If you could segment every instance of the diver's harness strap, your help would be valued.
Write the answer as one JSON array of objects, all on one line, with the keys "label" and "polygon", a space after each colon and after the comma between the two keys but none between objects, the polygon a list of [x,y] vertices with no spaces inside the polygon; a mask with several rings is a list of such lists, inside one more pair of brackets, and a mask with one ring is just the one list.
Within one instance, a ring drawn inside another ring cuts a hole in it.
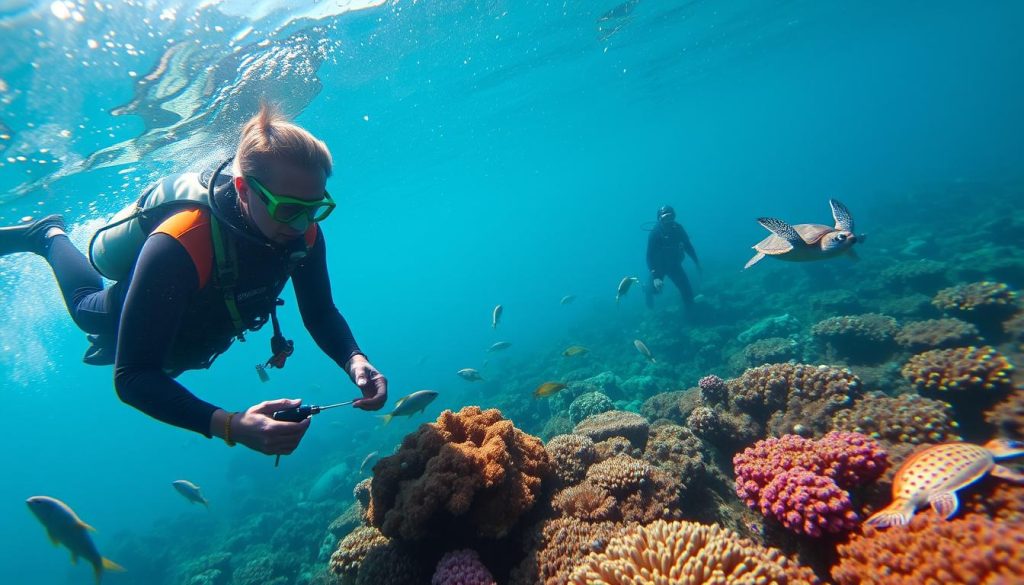
[{"label": "diver's harness strap", "polygon": [[[214,188],[217,177],[230,161],[230,158],[216,170],[210,179],[209,196],[211,211],[211,233],[216,270],[215,275],[215,286],[221,291],[238,340],[244,342],[247,329],[258,330],[266,323],[264,318],[248,328],[245,324],[237,305],[235,286],[238,276],[237,245],[221,226],[221,221],[218,217],[214,195]],[[284,368],[287,358],[294,353],[294,341],[286,339],[282,333],[276,311],[277,307],[285,304],[282,299],[276,298],[271,306],[270,317],[274,331],[271,341],[271,356],[266,362],[256,365],[257,373],[261,381],[267,382],[269,378],[266,368]],[[304,254],[292,253],[289,258],[286,274],[289,278],[295,266]]]}]

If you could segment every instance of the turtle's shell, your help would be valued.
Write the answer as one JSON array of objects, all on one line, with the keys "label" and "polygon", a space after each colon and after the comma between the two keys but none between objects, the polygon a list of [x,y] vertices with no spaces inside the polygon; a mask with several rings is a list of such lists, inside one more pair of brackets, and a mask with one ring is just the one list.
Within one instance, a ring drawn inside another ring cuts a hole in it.
[{"label": "turtle's shell", "polygon": [[[825,234],[835,231],[834,227],[818,224],[797,224],[792,226],[802,238],[807,246],[811,246],[816,245]],[[771,234],[763,240],[752,247],[758,251],[768,255],[781,255],[790,252],[795,248],[786,240],[774,234]]]}]

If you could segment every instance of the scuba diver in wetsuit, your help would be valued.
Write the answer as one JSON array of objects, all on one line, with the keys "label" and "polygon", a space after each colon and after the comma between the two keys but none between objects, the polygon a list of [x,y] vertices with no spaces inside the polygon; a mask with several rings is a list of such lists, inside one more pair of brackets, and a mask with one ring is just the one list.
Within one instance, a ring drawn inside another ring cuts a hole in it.
[{"label": "scuba diver in wetsuit", "polygon": [[[54,214],[30,223],[0,229],[0,255],[29,251],[44,257],[52,268],[70,314],[93,344],[85,359],[89,364],[114,364],[114,384],[121,400],[159,421],[222,439],[231,447],[237,442],[264,454],[290,454],[298,445],[311,422],[274,421],[272,412],[297,407],[301,401],[284,399],[263,402],[240,412],[231,412],[201,400],[174,379],[183,370],[205,368],[236,339],[272,320],[275,332],[270,366],[282,367],[293,346],[281,335],[275,312],[283,286],[291,278],[303,323],[319,347],[346,372],[364,396],[353,405],[364,410],[379,410],[387,399],[387,381],[358,348],[349,326],[333,303],[326,261],[325,238],[319,224],[335,207],[324,186],[332,171],[332,158],[325,144],[265,103],[258,114],[244,125],[230,175],[222,172],[227,162],[214,173],[188,173],[165,178],[149,188],[132,210],[132,223],[112,222],[107,228],[122,225],[136,230],[138,250],[121,253],[120,279],[104,290],[95,246],[89,246],[92,263],[69,241],[62,218]],[[171,200],[172,204],[146,206],[156,198]],[[116,258],[114,250],[98,255]]]},{"label": "scuba diver in wetsuit", "polygon": [[694,305],[694,295],[681,263],[688,254],[700,271],[699,260],[686,232],[682,226],[675,221],[676,215],[674,209],[668,205],[664,205],[657,211],[657,221],[649,234],[646,257],[649,274],[649,282],[645,290],[647,306],[653,309],[654,295],[661,293],[666,276],[673,281],[680,293],[688,314]]}]

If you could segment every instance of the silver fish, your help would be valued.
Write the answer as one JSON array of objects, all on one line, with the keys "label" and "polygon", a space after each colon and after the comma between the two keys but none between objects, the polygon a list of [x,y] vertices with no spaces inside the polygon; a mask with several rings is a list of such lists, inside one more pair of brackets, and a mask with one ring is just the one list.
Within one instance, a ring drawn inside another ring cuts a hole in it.
[{"label": "silver fish", "polygon": [[631,287],[635,283],[639,283],[639,279],[636,277],[624,277],[620,282],[617,289],[616,300],[617,305],[621,298],[627,294]]},{"label": "silver fish", "polygon": [[576,296],[571,294],[565,296],[560,300],[560,304],[564,305],[572,303],[575,300]]},{"label": "silver fish", "polygon": [[490,346],[486,351],[491,352],[499,351],[507,348],[511,346],[511,342],[505,341],[499,341]]},{"label": "silver fish", "polygon": [[359,473],[362,474],[368,465],[378,457],[379,453],[378,451],[372,451],[371,453],[367,454],[361,464],[359,469]]},{"label": "silver fish", "polygon": [[638,352],[645,356],[651,363],[655,363],[655,360],[649,348],[640,340],[634,340],[634,345]]},{"label": "silver fish", "polygon": [[483,381],[483,379],[479,372],[475,369],[471,368],[465,368],[458,371],[457,375],[468,381]]},{"label": "silver fish", "polygon": [[420,390],[406,396],[397,401],[394,408],[391,413],[383,416],[385,425],[389,423],[394,417],[401,416],[409,417],[416,413],[421,412],[438,396],[438,392],[430,390]]},{"label": "silver fish", "polygon": [[503,308],[500,304],[495,306],[492,313],[492,328],[496,328],[500,321],[503,312]]},{"label": "silver fish", "polygon": [[172,486],[184,497],[191,503],[199,503],[208,507],[208,502],[201,494],[200,487],[187,480],[177,480],[172,482]]}]

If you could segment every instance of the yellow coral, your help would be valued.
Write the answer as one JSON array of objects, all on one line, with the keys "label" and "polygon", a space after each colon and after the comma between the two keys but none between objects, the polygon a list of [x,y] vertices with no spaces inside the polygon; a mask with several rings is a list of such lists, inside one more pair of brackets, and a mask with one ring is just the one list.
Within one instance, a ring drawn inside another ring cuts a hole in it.
[{"label": "yellow coral", "polygon": [[571,575],[569,583],[576,585],[666,585],[684,583],[694,585],[753,585],[817,583],[809,569],[795,566],[779,551],[763,548],[729,530],[718,526],[676,521],[659,521],[634,529],[612,539],[604,552],[589,554]]}]

